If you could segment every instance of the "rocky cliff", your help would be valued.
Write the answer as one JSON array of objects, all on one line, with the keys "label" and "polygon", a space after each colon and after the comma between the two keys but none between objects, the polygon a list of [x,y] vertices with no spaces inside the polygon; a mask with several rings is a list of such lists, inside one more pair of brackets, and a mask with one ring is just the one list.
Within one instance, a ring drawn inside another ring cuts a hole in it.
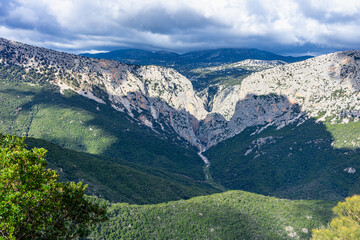
[{"label": "rocky cliff", "polygon": [[173,69],[155,66],[142,66],[123,64],[116,61],[93,59],[32,46],[0,38],[0,64],[14,64],[24,67],[26,71],[43,76],[47,76],[45,80],[58,86],[61,92],[70,89],[84,96],[103,104],[109,104],[117,110],[125,112],[136,121],[150,127],[156,132],[175,132],[193,145],[200,147],[200,143],[195,134],[199,120],[204,119],[207,114],[201,99],[197,97],[190,81]]},{"label": "rocky cliff", "polygon": [[239,133],[249,126],[260,126],[264,128],[271,125],[280,128],[294,121],[303,121],[310,117],[319,117],[319,121],[358,121],[360,104],[360,51],[349,51],[330,54],[291,64],[282,65],[252,74],[244,79],[241,84],[229,87],[221,87],[212,100],[212,108],[210,113],[204,108],[204,100],[197,96],[190,81],[173,69],[155,66],[142,66],[123,64],[115,61],[94,59],[59,52],[6,40],[0,38],[0,63],[20,65],[27,71],[47,77],[43,80],[58,86],[61,92],[66,89],[70,89],[84,96],[103,104],[109,104],[117,110],[125,112],[138,123],[146,125],[159,134],[170,133],[175,133],[203,151],[221,141]]},{"label": "rocky cliff", "polygon": [[[280,128],[294,121],[311,117],[316,117],[320,121],[339,122],[346,123],[350,121],[358,121],[360,116],[360,92],[360,51],[346,51],[321,56],[304,61],[285,65],[254,73],[243,80],[241,84],[221,90],[214,96],[211,121],[222,121],[217,126],[216,137],[213,131],[203,134],[209,136],[208,147],[226,138],[235,135],[249,126],[260,125],[267,126],[274,125]],[[207,123],[203,128],[204,132],[210,130]],[[205,121],[211,122],[208,117]]]}]

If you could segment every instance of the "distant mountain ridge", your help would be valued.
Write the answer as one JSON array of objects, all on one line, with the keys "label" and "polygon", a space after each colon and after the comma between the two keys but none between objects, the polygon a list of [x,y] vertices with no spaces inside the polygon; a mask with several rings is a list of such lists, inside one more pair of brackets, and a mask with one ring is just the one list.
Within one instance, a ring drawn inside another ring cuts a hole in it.
[{"label": "distant mountain ridge", "polygon": [[102,59],[111,59],[126,63],[145,65],[157,65],[169,67],[171,66],[178,70],[176,65],[181,65],[194,64],[199,66],[207,64],[212,66],[236,62],[248,59],[267,60],[281,60],[290,63],[305,60],[313,56],[303,56],[299,57],[285,56],[278,55],[273,53],[257,49],[237,48],[224,48],[222,49],[214,49],[193,51],[182,54],[168,51],[158,51],[154,52],[145,50],[135,49],[127,49],[111,51],[106,53],[88,54],[90,53],[80,54],[83,56]]}]

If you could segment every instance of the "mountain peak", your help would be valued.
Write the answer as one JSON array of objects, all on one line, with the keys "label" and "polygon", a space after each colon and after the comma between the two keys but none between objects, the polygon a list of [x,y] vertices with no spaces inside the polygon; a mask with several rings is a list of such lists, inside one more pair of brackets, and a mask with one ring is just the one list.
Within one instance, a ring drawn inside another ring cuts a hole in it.
[{"label": "mountain peak", "polygon": [[[241,132],[246,128],[257,125],[267,125],[284,126],[302,116],[315,117],[322,114],[322,119],[329,118],[338,119],[358,117],[360,80],[360,51],[339,52],[325,55],[286,65],[282,60],[271,61],[257,60],[248,60],[231,65],[232,67],[247,64],[248,67],[258,64],[262,65],[269,64],[270,69],[250,74],[239,83],[232,86],[218,85],[218,89],[208,103],[198,96],[189,80],[174,70],[164,67],[127,65],[114,61],[86,58],[80,56],[62,53],[12,42],[1,39],[1,62],[7,64],[16,64],[41,73],[45,71],[49,73],[49,81],[62,89],[67,88],[101,103],[109,103],[119,111],[123,111],[140,123],[144,124],[158,133],[170,128],[187,141],[201,149],[207,148],[216,144]],[[194,55],[191,59],[221,59],[234,49],[216,50],[201,51]],[[296,104],[300,107],[301,113],[292,110],[291,105]],[[211,112],[204,109],[207,104],[212,104]],[[252,54],[254,50],[249,49],[240,51],[248,51]],[[264,99],[255,96],[270,96]],[[291,103],[287,105],[284,101]],[[278,98],[273,96],[283,96]]]}]

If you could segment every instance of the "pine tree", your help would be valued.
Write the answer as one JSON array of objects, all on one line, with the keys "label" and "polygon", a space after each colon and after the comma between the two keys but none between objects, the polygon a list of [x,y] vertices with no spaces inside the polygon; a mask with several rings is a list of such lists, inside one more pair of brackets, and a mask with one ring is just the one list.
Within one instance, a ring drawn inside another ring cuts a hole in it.
[{"label": "pine tree", "polygon": [[355,195],[352,197],[346,198],[346,202],[340,202],[333,210],[337,217],[332,220],[327,228],[313,230],[313,240],[325,240],[329,239],[340,240],[351,240],[360,239],[360,195]]}]

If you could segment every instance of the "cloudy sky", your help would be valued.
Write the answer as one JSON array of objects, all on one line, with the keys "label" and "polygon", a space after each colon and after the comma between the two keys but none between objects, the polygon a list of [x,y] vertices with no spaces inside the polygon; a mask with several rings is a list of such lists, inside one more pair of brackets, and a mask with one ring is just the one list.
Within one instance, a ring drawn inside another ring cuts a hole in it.
[{"label": "cloudy sky", "polygon": [[170,50],[181,52],[193,50],[228,47],[235,48],[256,48],[284,54],[320,53],[346,49],[360,49],[360,0],[355,0],[0,0],[0,36],[6,38],[40,46],[69,52],[102,51],[124,48],[137,48],[153,50]]}]

